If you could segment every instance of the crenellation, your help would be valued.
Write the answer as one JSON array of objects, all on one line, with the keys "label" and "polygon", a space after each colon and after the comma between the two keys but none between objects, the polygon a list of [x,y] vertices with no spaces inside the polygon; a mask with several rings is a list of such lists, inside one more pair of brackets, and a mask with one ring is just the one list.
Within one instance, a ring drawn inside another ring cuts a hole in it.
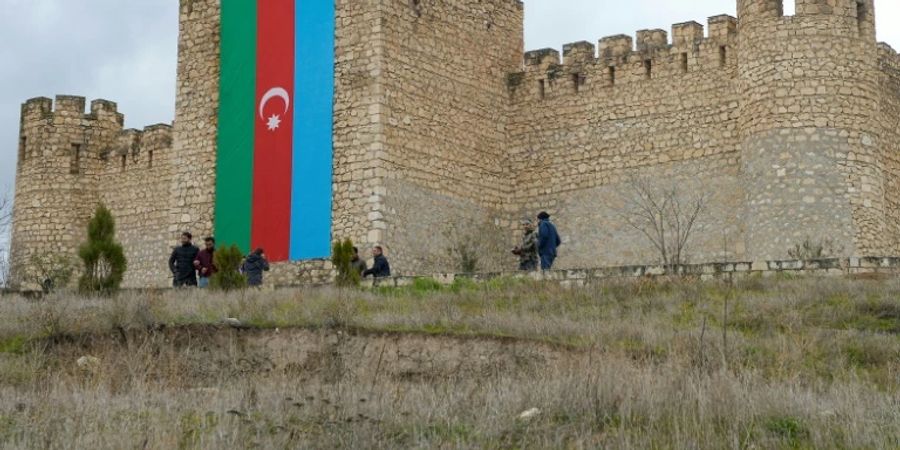
[{"label": "crenellation", "polygon": [[66,95],[57,95],[55,99],[53,112],[58,115],[77,116],[84,116],[85,114],[86,101],[85,97]]},{"label": "crenellation", "polygon": [[570,65],[583,64],[592,62],[596,59],[595,46],[591,42],[585,41],[581,41],[573,43],[565,44],[563,47],[563,65]]},{"label": "crenellation", "polygon": [[653,29],[651,30],[639,30],[636,34],[636,39],[637,51],[649,55],[656,51],[665,49],[669,47],[668,38],[668,34],[666,30],[658,29]]},{"label": "crenellation", "polygon": [[524,58],[526,70],[539,71],[547,70],[548,67],[559,65],[561,61],[559,51],[551,48],[545,48],[526,52]]},{"label": "crenellation", "polygon": [[691,21],[672,25],[673,46],[680,48],[690,49],[699,44],[704,38],[704,26],[695,21]]},{"label": "crenellation", "polygon": [[606,59],[608,63],[614,65],[620,59],[627,57],[634,49],[634,41],[632,37],[628,35],[620,34],[601,38],[598,45],[600,58]]},{"label": "crenellation", "polygon": [[708,26],[709,34],[708,39],[721,42],[734,38],[737,33],[737,20],[735,17],[727,15],[718,15],[708,18]]},{"label": "crenellation", "polygon": [[22,120],[32,120],[36,118],[45,118],[51,115],[53,111],[53,100],[46,97],[37,97],[28,100],[22,104]]},{"label": "crenellation", "polygon": [[117,105],[116,103],[108,100],[100,99],[96,99],[91,102],[91,114],[98,116],[104,113],[114,114],[118,114]]}]

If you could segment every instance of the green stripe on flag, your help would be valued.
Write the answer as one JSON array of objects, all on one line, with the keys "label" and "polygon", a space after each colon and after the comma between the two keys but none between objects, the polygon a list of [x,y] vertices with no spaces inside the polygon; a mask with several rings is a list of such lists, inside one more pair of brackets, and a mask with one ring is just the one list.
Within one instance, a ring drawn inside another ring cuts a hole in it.
[{"label": "green stripe on flag", "polygon": [[257,27],[257,0],[222,0],[221,13],[221,67],[219,112],[215,231],[218,243],[225,245],[236,244],[247,254],[250,250],[253,164],[254,146],[256,51]]}]

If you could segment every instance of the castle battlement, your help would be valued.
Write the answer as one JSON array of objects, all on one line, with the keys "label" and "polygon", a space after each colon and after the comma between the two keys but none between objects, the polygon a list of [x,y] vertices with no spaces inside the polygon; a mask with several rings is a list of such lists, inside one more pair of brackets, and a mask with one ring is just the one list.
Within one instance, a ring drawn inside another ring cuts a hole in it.
[{"label": "castle battlement", "polygon": [[[524,52],[524,63],[526,70],[537,68],[541,70],[553,65],[596,62],[601,61],[613,66],[623,58],[638,52],[644,59],[655,57],[657,52],[673,49],[687,49],[698,46],[706,42],[727,43],[737,35],[737,19],[727,15],[719,15],[708,18],[709,36],[704,35],[704,26],[696,21],[683,22],[672,25],[672,42],[669,41],[669,33],[662,29],[646,29],[637,31],[634,37],[623,34],[614,35],[600,38],[597,48],[587,40],[564,44],[561,61],[559,52],[551,47]],[[599,47],[599,54],[594,50]]]},{"label": "castle battlement", "polygon": [[737,42],[737,19],[727,15],[709,17],[708,25],[709,35],[705,34],[704,26],[694,21],[672,24],[671,42],[667,31],[660,29],[648,29],[636,31],[635,37],[623,34],[608,36],[600,39],[597,46],[587,41],[564,44],[562,54],[553,47],[530,51],[524,53],[524,71],[508,75],[507,82],[511,97],[516,102],[537,99],[541,100],[562,95],[574,94],[596,87],[611,88],[636,82],[655,79],[667,79],[674,76],[694,74],[699,71],[727,71],[734,68],[734,59],[730,57]]},{"label": "castle battlement", "polygon": [[173,142],[173,127],[168,124],[156,124],[148,126],[141,130],[135,129],[126,129],[119,133],[113,145],[104,151],[100,156],[110,165],[114,165],[126,157],[126,167],[134,165],[147,159],[148,164],[152,163],[152,158],[162,156],[162,152],[171,150]]},{"label": "castle battlement", "polygon": [[104,120],[110,119],[120,124],[124,124],[124,116],[118,112],[116,103],[108,100],[100,99],[93,100],[90,104],[90,110],[86,113],[86,98],[81,96],[63,95],[56,95],[55,100],[45,97],[31,98],[22,104],[22,121],[37,120],[44,121],[53,119],[57,116],[62,119]]}]

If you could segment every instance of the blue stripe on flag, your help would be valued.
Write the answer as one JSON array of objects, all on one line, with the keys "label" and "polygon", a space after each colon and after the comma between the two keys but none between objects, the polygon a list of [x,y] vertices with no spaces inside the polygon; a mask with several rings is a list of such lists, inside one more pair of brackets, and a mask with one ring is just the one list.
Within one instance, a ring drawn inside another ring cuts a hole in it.
[{"label": "blue stripe on flag", "polygon": [[303,260],[329,257],[331,253],[333,143],[332,142],[334,81],[335,2],[331,0],[297,0],[296,15],[295,96],[294,135],[290,247],[290,260]]}]

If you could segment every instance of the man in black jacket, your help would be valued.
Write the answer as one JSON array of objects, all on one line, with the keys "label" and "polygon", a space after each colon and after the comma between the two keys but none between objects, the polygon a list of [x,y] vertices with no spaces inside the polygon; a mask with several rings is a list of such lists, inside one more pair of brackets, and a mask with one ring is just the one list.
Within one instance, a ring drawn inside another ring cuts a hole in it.
[{"label": "man in black jacket", "polygon": [[387,259],[384,255],[383,249],[381,246],[377,246],[373,249],[374,261],[372,268],[364,271],[362,275],[364,278],[372,275],[375,279],[391,277],[391,271],[389,263]]},{"label": "man in black jacket", "polygon": [[174,248],[169,260],[169,267],[174,277],[173,286],[177,288],[184,287],[197,286],[196,268],[194,264],[200,249],[192,244],[192,235],[188,231],[181,234],[181,245]]}]

